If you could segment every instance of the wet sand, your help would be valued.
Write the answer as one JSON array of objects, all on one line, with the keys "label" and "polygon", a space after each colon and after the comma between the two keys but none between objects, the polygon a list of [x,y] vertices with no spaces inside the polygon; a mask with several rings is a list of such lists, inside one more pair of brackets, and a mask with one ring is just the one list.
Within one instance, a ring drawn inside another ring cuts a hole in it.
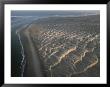
[{"label": "wet sand", "polygon": [[19,32],[21,37],[21,41],[23,45],[24,49],[25,59],[26,59],[26,63],[23,75],[25,77],[43,77],[44,76],[43,72],[42,68],[43,69],[41,62],[37,54],[36,55],[36,50],[33,43],[32,42],[31,38],[30,38],[28,30],[29,29],[29,25],[28,28],[20,30],[20,32]]}]

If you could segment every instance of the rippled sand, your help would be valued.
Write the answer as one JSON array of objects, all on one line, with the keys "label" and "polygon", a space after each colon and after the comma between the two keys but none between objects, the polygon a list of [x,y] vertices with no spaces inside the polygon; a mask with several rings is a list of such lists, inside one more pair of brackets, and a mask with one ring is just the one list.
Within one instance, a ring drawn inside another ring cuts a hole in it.
[{"label": "rippled sand", "polygon": [[[50,25],[52,24],[47,24],[44,26],[43,26],[39,24],[32,24],[30,27],[30,35],[36,47],[39,51],[39,53],[42,57],[42,60],[44,64],[46,70],[47,76],[58,77],[66,76],[70,76],[86,72],[89,69],[96,66],[99,62],[100,60],[99,56],[100,58],[100,34],[99,32],[94,33],[88,32],[84,30],[77,30],[77,24],[76,26],[76,30],[71,30],[71,28],[75,28],[73,27],[68,28],[72,31],[71,32],[66,30],[65,26],[63,30],[61,25],[59,24],[54,25],[56,24]],[[98,23],[94,23],[96,24],[91,24],[90,27],[93,26],[94,28],[98,26],[99,26]],[[66,26],[70,26],[70,24],[68,23],[66,24],[65,22]],[[79,27],[82,28],[84,27]],[[45,27],[46,25],[46,29]],[[56,28],[57,26],[57,30]],[[63,23],[62,24],[63,26]],[[49,27],[50,26],[52,27]]]}]

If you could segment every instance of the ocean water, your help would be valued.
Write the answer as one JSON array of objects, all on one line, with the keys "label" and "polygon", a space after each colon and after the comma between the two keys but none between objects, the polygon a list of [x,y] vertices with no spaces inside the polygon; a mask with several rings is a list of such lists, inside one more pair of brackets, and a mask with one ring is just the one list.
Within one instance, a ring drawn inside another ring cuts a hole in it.
[{"label": "ocean water", "polygon": [[21,17],[11,17],[11,76],[14,77],[19,76],[17,77],[22,76],[23,76],[23,64],[22,63],[23,59],[22,50],[23,50],[21,44],[20,43],[20,39],[18,33],[17,35],[17,30],[21,29],[22,27],[29,24],[34,20],[35,20],[35,17],[25,17],[27,18]]}]

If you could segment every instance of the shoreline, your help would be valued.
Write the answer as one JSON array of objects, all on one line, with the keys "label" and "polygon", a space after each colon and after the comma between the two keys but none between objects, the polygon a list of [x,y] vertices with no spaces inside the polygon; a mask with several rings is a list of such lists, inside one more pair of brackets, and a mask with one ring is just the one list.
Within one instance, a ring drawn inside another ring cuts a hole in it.
[{"label": "shoreline", "polygon": [[20,30],[19,33],[21,39],[21,43],[24,50],[25,60],[26,60],[26,64],[24,68],[23,77],[43,77],[43,73],[40,67],[41,67],[40,64],[41,66],[41,61],[38,60],[40,60],[38,56],[34,47],[34,44],[33,44],[30,36],[28,30],[31,25],[31,23],[29,26]]},{"label": "shoreline", "polygon": [[22,69],[21,73],[21,77],[23,77],[23,75],[25,67],[26,62],[25,58],[24,49],[21,41],[21,37],[20,36],[19,31],[16,31],[16,33],[18,37],[20,42],[21,50],[22,59],[21,64],[22,68],[21,71]]}]

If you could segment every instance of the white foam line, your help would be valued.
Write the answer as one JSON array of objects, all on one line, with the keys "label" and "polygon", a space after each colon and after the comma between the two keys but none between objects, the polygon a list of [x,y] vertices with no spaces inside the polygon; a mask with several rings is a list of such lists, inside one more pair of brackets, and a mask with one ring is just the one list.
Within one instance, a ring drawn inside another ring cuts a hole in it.
[{"label": "white foam line", "polygon": [[[22,71],[21,77],[22,76],[23,77],[24,70],[26,61],[25,62],[25,58],[24,49],[20,38],[21,38],[19,33],[18,32],[17,30],[16,33],[18,36],[20,42],[21,48],[22,49],[21,52],[23,59],[22,57],[21,65],[23,70]],[[24,61],[24,65],[23,63]]]}]

